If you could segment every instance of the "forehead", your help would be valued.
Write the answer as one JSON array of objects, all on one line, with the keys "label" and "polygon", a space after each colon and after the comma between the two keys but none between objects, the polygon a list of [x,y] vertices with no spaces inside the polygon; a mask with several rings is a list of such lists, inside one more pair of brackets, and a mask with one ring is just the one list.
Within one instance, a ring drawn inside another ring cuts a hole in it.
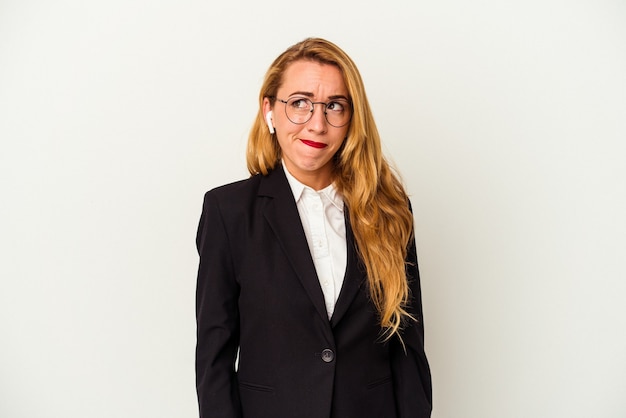
[{"label": "forehead", "polygon": [[341,95],[348,97],[348,92],[344,82],[342,74],[340,70],[337,66],[308,60],[301,60],[293,63],[288,66],[283,75],[282,84],[278,91],[290,95],[296,93],[309,93],[316,97],[323,97]]}]

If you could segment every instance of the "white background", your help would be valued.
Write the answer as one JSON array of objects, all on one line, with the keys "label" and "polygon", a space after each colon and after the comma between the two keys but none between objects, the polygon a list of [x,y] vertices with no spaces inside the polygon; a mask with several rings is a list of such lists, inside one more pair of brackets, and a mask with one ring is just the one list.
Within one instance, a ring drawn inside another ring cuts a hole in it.
[{"label": "white background", "polygon": [[362,72],[388,156],[401,172],[414,203],[429,356],[434,379],[434,418],[626,418],[626,3],[617,0],[435,1],[338,2],[153,0],[0,0],[0,418],[197,417],[194,378],[194,297],[197,257],[194,240],[204,190],[246,177],[244,150],[263,74],[275,56],[306,36],[323,36],[337,43],[353,57]]}]

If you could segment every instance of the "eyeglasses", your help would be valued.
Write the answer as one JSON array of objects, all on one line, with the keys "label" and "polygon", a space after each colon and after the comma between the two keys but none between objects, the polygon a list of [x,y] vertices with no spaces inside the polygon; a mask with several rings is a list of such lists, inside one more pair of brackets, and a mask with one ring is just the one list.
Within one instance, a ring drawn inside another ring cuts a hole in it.
[{"label": "eyeglasses", "polygon": [[323,105],[324,109],[323,111],[327,122],[332,126],[337,128],[342,127],[349,123],[352,115],[352,106],[347,100],[341,99],[333,100],[327,103],[321,102],[312,102],[310,99],[302,97],[292,97],[286,101],[278,98],[275,99],[285,104],[285,112],[288,119],[295,124],[305,124],[312,118],[315,104]]}]

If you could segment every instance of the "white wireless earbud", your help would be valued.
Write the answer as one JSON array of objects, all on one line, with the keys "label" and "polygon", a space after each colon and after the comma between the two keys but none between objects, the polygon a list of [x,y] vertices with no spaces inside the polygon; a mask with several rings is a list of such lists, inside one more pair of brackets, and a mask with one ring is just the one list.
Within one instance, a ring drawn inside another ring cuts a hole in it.
[{"label": "white wireless earbud", "polygon": [[265,117],[269,130],[270,134],[274,134],[275,132],[275,130],[272,121],[272,117],[273,113],[272,111],[268,111]]}]

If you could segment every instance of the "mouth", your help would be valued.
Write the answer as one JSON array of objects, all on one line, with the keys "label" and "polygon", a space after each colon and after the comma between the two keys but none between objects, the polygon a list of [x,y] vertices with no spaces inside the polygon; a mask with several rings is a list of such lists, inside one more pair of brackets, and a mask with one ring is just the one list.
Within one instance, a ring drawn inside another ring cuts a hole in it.
[{"label": "mouth", "polygon": [[307,145],[314,148],[321,149],[327,147],[327,144],[309,140],[301,139],[299,140],[306,145]]}]

